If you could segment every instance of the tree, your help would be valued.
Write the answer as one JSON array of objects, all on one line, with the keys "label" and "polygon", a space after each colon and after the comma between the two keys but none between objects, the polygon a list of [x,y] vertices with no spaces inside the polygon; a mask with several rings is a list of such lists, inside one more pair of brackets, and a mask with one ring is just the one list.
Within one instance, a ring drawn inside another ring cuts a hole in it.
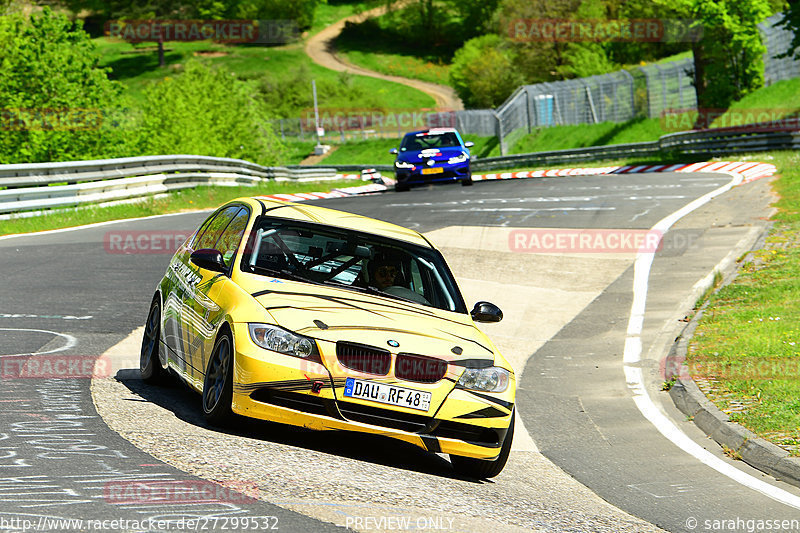
[{"label": "tree", "polygon": [[769,0],[719,0],[712,2],[705,0],[668,0],[687,18],[697,20],[702,26],[702,38],[692,44],[695,70],[694,75],[698,106],[702,109],[727,108],[730,104],[764,85],[763,55],[766,50],[757,25],[769,15],[772,7]]},{"label": "tree", "polygon": [[456,52],[451,67],[450,78],[453,85],[466,107],[479,108],[495,107],[502,103],[523,80],[515,66],[513,51],[499,35],[488,34],[467,41],[463,47]]},{"label": "tree", "polygon": [[248,159],[265,165],[276,164],[280,162],[284,147],[276,136],[270,123],[264,120],[264,110],[259,101],[253,96],[257,91],[247,83],[238,80],[230,73],[204,66],[195,60],[186,63],[185,72],[173,77],[167,77],[145,90],[145,101],[142,108],[141,130],[147,134],[142,137],[141,152],[148,154],[170,154],[179,153]]},{"label": "tree", "polygon": [[[148,20],[146,21],[244,19],[271,22],[291,20],[296,22],[299,28],[307,28],[311,26],[316,7],[326,0],[100,0],[57,0],[76,13],[85,10],[98,14],[108,20]],[[163,39],[157,40],[160,67],[165,65]]]},{"label": "tree", "polygon": [[793,32],[793,36],[789,49],[781,57],[791,57],[800,58],[800,53],[797,48],[800,48],[800,3],[796,0],[787,3],[787,7],[779,24],[788,30]]},{"label": "tree", "polygon": [[608,55],[609,43],[538,39],[529,39],[525,31],[528,24],[554,20],[601,20],[606,18],[606,5],[596,0],[503,0],[495,14],[495,29],[509,40],[516,56],[515,66],[523,73],[526,84],[600,74],[614,70],[614,65]]},{"label": "tree", "polygon": [[239,0],[233,2],[233,11],[235,18],[276,21],[281,20],[291,20],[296,22],[299,28],[304,29],[310,28],[313,22],[315,10],[319,4],[325,3],[325,0]]},{"label": "tree", "polygon": [[107,78],[106,70],[99,67],[99,57],[89,36],[63,15],[56,15],[46,8],[42,12],[32,14],[29,18],[19,13],[0,16],[0,70],[4,73],[0,78],[0,110],[3,114],[2,129],[6,130],[0,137],[0,158],[4,162],[22,162],[51,161],[90,157],[102,150],[104,142],[101,128],[104,114],[112,107],[119,92],[119,86]]},{"label": "tree", "polygon": [[[108,20],[166,20],[189,19],[198,17],[204,12],[208,17],[223,13],[226,8],[226,4],[220,2],[216,3],[212,0],[202,0],[198,2],[190,0],[61,0],[61,3],[76,13],[85,10],[101,15]],[[163,37],[157,41],[159,62],[159,66],[165,66]]]}]

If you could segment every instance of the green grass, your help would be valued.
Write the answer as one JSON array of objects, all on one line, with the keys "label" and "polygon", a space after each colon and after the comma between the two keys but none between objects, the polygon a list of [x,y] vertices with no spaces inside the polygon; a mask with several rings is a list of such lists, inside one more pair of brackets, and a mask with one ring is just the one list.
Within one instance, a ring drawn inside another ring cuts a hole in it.
[{"label": "green grass", "polygon": [[[319,163],[320,165],[331,164],[360,164],[369,165],[392,164],[396,156],[388,153],[391,148],[398,148],[401,138],[374,139],[349,142],[337,145],[335,149]],[[464,140],[476,143],[470,150],[473,157],[481,158],[499,156],[499,145],[495,137],[483,137],[465,136]]]},{"label": "green grass", "polygon": [[449,76],[450,65],[438,60],[432,61],[401,53],[379,52],[372,52],[364,50],[359,50],[346,47],[342,41],[337,39],[337,47],[340,47],[340,53],[349,62],[368,69],[388,75],[404,77],[444,85],[450,85]]},{"label": "green grass", "polygon": [[735,126],[748,123],[765,122],[782,118],[800,112],[800,77],[789,80],[784,80],[758,90],[746,96],[741,100],[731,105],[727,112],[712,122],[712,127],[718,127]]},{"label": "green grass", "polygon": [[314,20],[312,26],[308,31],[309,35],[314,35],[326,27],[344,18],[361,12],[372,7],[365,2],[350,2],[346,0],[345,1],[327,2],[318,4],[314,13]]},{"label": "green grass", "polygon": [[[186,61],[193,58],[206,64],[225,69],[244,79],[253,79],[265,76],[275,85],[289,84],[298,78],[316,79],[318,86],[325,83],[333,86],[346,85],[348,90],[340,91],[337,95],[320,101],[320,106],[327,108],[356,108],[413,109],[434,107],[435,101],[423,92],[395,83],[364,76],[344,75],[317,65],[305,54],[302,43],[271,47],[248,45],[228,45],[204,41],[200,42],[170,42],[165,45],[166,67],[160,68],[157,63],[157,53],[153,45],[137,45],[104,37],[93,39],[101,54],[101,65],[112,69],[111,77],[120,81],[125,85],[125,92],[135,102],[143,99],[143,90],[146,85],[181,72]],[[308,106],[301,104],[290,110],[297,116]],[[309,81],[305,100],[311,101],[311,89]]]},{"label": "green grass", "polygon": [[34,232],[115,220],[165,214],[191,210],[214,208],[232,199],[244,196],[265,195],[280,193],[315,192],[326,191],[339,187],[352,187],[360,184],[352,181],[304,182],[279,182],[269,181],[254,187],[241,186],[235,187],[199,187],[172,192],[161,198],[150,198],[140,202],[104,207],[86,207],[64,210],[39,216],[6,220],[0,220],[0,235]]},{"label": "green grass", "polygon": [[407,23],[408,19],[418,17],[415,6],[385,14],[346,28],[335,40],[336,51],[353,64],[388,75],[398,76],[446,85],[450,84],[449,77],[450,63],[453,51],[446,47],[431,46],[427,35],[417,36],[407,33],[410,29],[397,27],[398,18]]},{"label": "green grass", "polygon": [[313,153],[316,142],[315,140],[305,140],[287,139],[285,142],[288,149],[285,159],[284,164],[291,165],[296,165]]},{"label": "green grass", "polygon": [[321,165],[330,164],[363,164],[367,165],[380,164],[392,164],[394,160],[395,156],[388,153],[390,149],[398,147],[399,139],[374,139],[373,140],[346,142],[348,143],[341,144],[320,162]]},{"label": "green grass", "polygon": [[659,119],[645,119],[641,118],[622,123],[615,123],[607,122],[596,124],[557,126],[546,128],[541,128],[520,138],[510,149],[510,153],[515,154],[617,144],[652,141],[667,133],[662,127]]},{"label": "green grass", "polygon": [[469,135],[464,135],[463,137],[464,141],[471,141],[475,144],[470,150],[472,156],[479,159],[500,156],[500,147],[498,139],[495,137],[481,137]]},{"label": "green grass", "polygon": [[800,455],[800,450],[791,447],[800,441],[800,212],[800,157],[794,152],[772,152],[754,156],[763,160],[772,157],[781,177],[773,184],[781,199],[776,204],[778,211],[773,218],[775,222],[764,248],[750,255],[742,265],[737,279],[713,295],[695,333],[687,360],[697,377],[712,377],[715,381],[710,384],[709,396],[723,411],[731,406],[732,402],[741,402],[748,406],[744,411],[731,413],[731,418],[761,436],[787,447],[793,455]]}]

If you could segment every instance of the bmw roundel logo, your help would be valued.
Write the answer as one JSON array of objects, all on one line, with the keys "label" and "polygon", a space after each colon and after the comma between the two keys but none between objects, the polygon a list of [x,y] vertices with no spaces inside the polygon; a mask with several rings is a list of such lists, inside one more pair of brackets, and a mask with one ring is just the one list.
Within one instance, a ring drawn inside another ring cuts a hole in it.
[{"label": "bmw roundel logo", "polygon": [[399,342],[395,340],[388,340],[387,343],[389,346],[394,347],[394,348],[399,347]]}]

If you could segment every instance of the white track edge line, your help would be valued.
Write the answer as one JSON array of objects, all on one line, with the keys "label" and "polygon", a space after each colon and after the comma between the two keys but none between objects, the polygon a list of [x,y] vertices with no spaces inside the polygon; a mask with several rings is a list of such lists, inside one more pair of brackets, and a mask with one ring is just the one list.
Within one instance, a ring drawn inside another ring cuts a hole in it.
[{"label": "white track edge line", "polygon": [[[637,254],[634,269],[634,294],[623,355],[623,368],[628,388],[632,391],[634,403],[646,419],[651,422],[661,434],[681,449],[721,474],[778,502],[800,510],[800,497],[756,478],[727,463],[695,442],[682,431],[656,406],[645,387],[642,369],[636,365],[641,362],[642,343],[641,338],[650,271],[654,254],[641,252]],[[711,200],[743,182],[745,176],[732,172],[728,172],[732,179],[725,185],[695,200],[664,218],[652,227],[650,231],[660,231],[663,236],[674,223]]]}]

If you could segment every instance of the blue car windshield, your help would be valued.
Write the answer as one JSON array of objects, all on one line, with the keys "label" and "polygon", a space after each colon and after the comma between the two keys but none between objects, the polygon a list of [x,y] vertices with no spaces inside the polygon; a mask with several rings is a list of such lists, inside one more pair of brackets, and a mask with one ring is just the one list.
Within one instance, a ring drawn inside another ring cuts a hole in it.
[{"label": "blue car windshield", "polygon": [[461,146],[457,136],[453,131],[433,134],[428,133],[412,134],[406,135],[403,140],[401,146],[401,151],[417,151],[434,148],[457,147]]}]

